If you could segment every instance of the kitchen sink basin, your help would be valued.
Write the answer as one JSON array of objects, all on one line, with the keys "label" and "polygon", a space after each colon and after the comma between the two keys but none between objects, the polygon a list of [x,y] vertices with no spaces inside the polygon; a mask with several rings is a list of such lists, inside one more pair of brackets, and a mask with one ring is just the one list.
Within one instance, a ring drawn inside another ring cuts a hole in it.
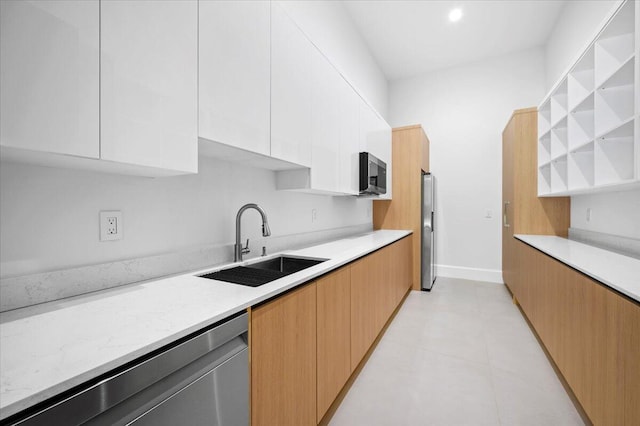
[{"label": "kitchen sink basin", "polygon": [[271,259],[249,265],[248,267],[257,269],[281,272],[288,275],[305,269],[323,262],[326,260],[281,256]]},{"label": "kitchen sink basin", "polygon": [[239,284],[253,287],[257,287],[267,283],[324,262],[327,259],[318,259],[282,256],[244,266],[239,266],[202,275],[200,277]]}]

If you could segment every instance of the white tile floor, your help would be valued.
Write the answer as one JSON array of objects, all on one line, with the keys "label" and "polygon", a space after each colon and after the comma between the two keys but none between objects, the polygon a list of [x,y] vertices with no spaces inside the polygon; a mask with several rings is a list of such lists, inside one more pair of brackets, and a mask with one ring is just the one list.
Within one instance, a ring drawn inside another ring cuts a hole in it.
[{"label": "white tile floor", "polygon": [[330,422],[332,426],[413,425],[580,425],[584,424],[538,343],[504,285],[439,277],[432,292],[411,292]]}]

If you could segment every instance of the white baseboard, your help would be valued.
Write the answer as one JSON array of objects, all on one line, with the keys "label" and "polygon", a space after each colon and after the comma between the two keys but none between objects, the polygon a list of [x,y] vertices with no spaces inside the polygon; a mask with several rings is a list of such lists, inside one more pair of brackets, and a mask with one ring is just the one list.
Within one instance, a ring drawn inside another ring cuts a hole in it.
[{"label": "white baseboard", "polygon": [[471,280],[489,282],[499,284],[503,284],[502,271],[500,270],[474,268],[446,265],[438,265],[436,267],[436,274],[438,276]]}]

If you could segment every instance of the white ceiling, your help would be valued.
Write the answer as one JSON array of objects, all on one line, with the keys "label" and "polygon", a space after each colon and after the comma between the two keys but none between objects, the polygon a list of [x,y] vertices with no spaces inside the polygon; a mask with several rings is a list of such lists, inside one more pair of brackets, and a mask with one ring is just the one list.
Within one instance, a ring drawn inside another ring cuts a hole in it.
[{"label": "white ceiling", "polygon": [[[395,80],[439,69],[544,45],[550,34],[565,2],[560,0],[487,0],[465,1],[438,1],[434,0],[408,1],[355,0],[343,2],[378,63],[389,80]],[[448,14],[455,6],[463,9],[463,17],[458,23],[449,22]]]}]

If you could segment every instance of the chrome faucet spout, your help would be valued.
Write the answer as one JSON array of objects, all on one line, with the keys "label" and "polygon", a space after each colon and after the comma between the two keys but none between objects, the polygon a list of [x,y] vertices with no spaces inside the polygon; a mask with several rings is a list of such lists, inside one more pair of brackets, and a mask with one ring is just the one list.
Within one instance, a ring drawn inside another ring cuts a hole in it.
[{"label": "chrome faucet spout", "polygon": [[271,235],[271,233],[265,211],[256,204],[250,203],[241,207],[238,212],[236,218],[236,240],[234,248],[234,262],[242,261],[243,254],[250,252],[247,241],[247,247],[242,247],[241,240],[241,215],[248,209],[255,209],[260,213],[262,220],[262,235],[266,237]]}]

